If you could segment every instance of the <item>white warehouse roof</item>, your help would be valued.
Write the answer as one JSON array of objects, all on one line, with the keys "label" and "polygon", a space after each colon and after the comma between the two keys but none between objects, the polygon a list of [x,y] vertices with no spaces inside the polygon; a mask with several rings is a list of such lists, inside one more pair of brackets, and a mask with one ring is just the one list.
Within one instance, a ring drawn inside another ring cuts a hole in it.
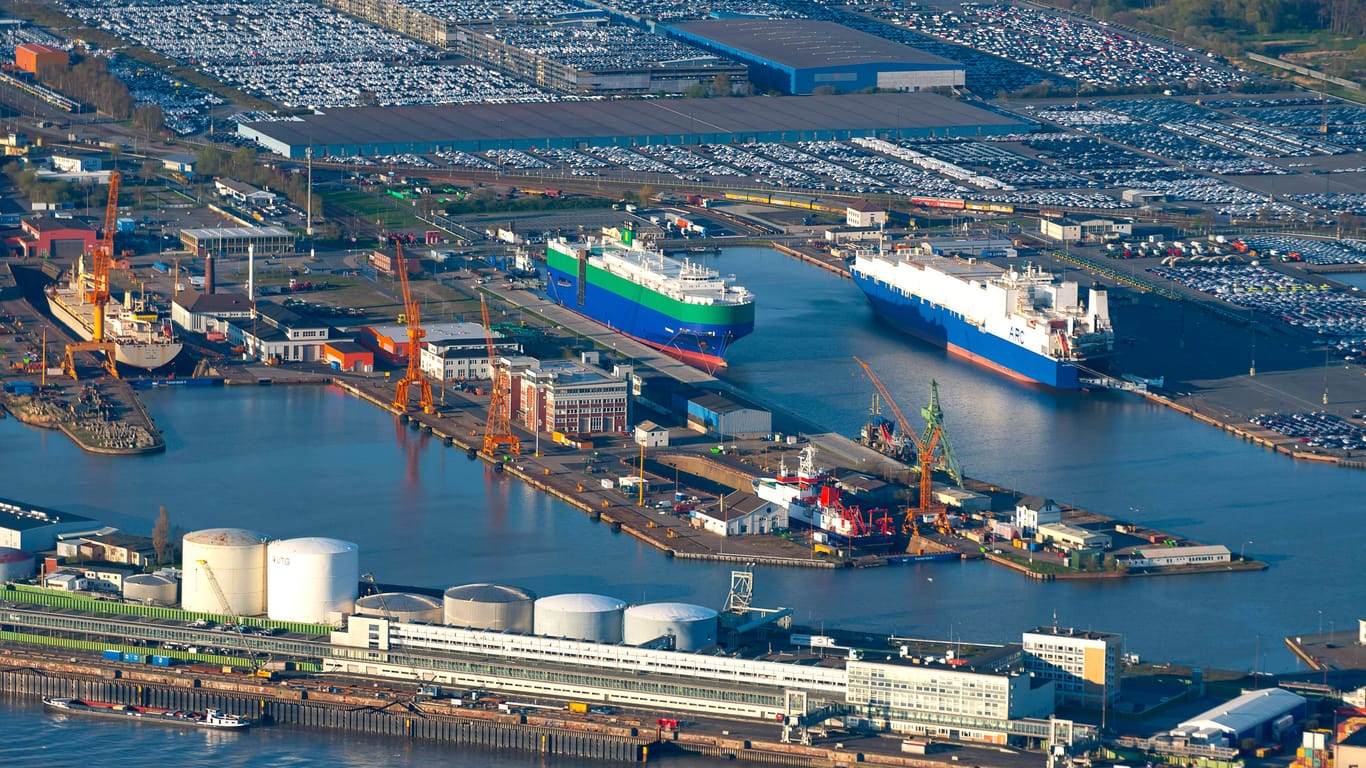
[{"label": "white warehouse roof", "polygon": [[1271,688],[1246,693],[1180,724],[1176,730],[1215,730],[1234,736],[1254,729],[1262,724],[1276,719],[1305,704],[1304,698],[1280,688]]}]

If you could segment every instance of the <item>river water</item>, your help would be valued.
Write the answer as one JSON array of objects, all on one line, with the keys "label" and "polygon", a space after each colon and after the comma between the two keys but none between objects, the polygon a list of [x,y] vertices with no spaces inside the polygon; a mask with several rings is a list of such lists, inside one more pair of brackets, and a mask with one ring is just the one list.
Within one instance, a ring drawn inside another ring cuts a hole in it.
[{"label": "river water", "polygon": [[[1285,635],[1323,630],[1354,634],[1364,588],[1354,567],[1366,537],[1358,520],[1366,473],[1290,461],[1130,395],[1099,393],[1062,393],[1026,388],[898,336],[875,320],[852,283],[770,251],[737,248],[708,260],[757,292],[757,331],[733,347],[727,379],[845,434],[857,434],[873,390],[849,356],[857,354],[873,367],[913,418],[937,380],[953,446],[967,474],[1203,541],[1223,544],[1272,564],[1267,572],[1039,584],[984,562],[920,565],[853,571],[760,568],[755,573],[755,604],[793,607],[797,621],[932,637],[1007,642],[1035,625],[1058,624],[1124,633],[1128,649],[1142,657],[1234,669],[1292,671],[1297,663],[1281,643]],[[144,400],[168,440],[167,453],[134,459],[86,455],[61,436],[0,419],[0,495],[90,516],[148,532],[161,504],[183,530],[215,526],[247,527],[273,537],[332,536],[361,544],[361,567],[383,582],[441,586],[494,579],[545,594],[593,590],[632,602],[679,600],[718,606],[725,596],[731,566],[675,561],[465,457],[465,453],[399,427],[392,416],[329,386],[147,391]],[[307,761],[319,754],[352,754],[353,739],[315,735],[290,736]],[[539,758],[510,757],[510,766],[540,763]],[[494,764],[451,758],[450,765]],[[416,762],[401,756],[379,762]]]}]

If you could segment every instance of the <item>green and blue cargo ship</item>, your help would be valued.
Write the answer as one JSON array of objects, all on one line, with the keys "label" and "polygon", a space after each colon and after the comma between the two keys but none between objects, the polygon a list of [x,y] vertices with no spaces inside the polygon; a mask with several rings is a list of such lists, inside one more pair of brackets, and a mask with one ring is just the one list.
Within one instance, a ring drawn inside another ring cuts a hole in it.
[{"label": "green and blue cargo ship", "polygon": [[754,330],[754,296],[750,291],[707,266],[685,259],[676,259],[638,242],[630,228],[606,228],[602,236],[583,240],[553,239],[547,243],[547,295],[557,303],[684,362],[711,371],[725,366],[724,357],[731,345]]}]

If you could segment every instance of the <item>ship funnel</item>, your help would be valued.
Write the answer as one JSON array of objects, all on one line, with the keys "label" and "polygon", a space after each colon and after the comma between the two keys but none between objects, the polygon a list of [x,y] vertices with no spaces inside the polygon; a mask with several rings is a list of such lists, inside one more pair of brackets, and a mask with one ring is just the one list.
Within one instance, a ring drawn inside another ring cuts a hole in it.
[{"label": "ship funnel", "polygon": [[215,293],[215,262],[211,253],[206,256],[204,294],[211,295]]},{"label": "ship funnel", "polygon": [[1092,332],[1110,328],[1110,319],[1108,309],[1108,293],[1102,288],[1092,287],[1089,291],[1089,311],[1088,316]]}]

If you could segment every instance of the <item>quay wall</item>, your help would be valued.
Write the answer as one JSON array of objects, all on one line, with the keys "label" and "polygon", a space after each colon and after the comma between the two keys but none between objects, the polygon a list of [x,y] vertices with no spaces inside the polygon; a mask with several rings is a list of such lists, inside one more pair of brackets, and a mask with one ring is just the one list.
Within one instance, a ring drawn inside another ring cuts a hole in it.
[{"label": "quay wall", "polygon": [[[470,712],[478,717],[454,716],[430,711],[436,708],[386,699],[319,694],[278,686],[261,686],[253,693],[252,684],[202,680],[188,676],[163,684],[113,678],[89,678],[28,668],[8,669],[0,677],[0,694],[18,697],[71,697],[168,709],[201,710],[216,708],[231,714],[242,714],[266,724],[287,724],[401,738],[429,740],[453,744],[625,762],[645,762],[654,736],[631,735],[636,729],[614,728],[615,734],[564,721],[558,725],[534,722],[526,716]],[[120,670],[100,670],[103,674],[116,673]]]}]

